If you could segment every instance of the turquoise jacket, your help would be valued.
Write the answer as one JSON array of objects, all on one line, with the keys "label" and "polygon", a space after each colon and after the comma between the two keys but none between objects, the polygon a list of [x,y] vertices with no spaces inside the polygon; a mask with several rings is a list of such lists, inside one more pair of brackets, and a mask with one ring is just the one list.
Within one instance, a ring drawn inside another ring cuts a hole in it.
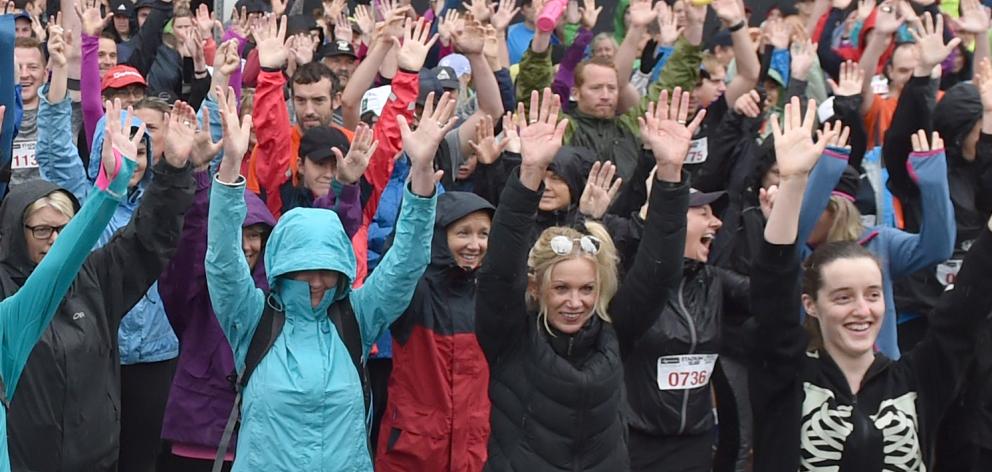
[{"label": "turquoise jacket", "polygon": [[[252,375],[242,398],[242,419],[233,471],[373,471],[367,444],[366,415],[361,382],[345,346],[326,314],[329,305],[349,297],[358,321],[363,341],[363,356],[367,356],[373,343],[408,306],[417,284],[429,262],[436,197],[424,198],[405,191],[393,245],[361,288],[351,290],[356,264],[352,246],[336,214],[329,210],[296,208],[282,215],[266,243],[264,261],[271,292],[267,295],[256,287],[241,248],[241,228],[247,210],[244,197],[244,178],[236,186],[217,181],[212,185],[208,227],[208,247],[205,263],[209,295],[219,322],[233,350],[237,372],[243,372],[247,350],[266,303],[285,307],[286,318],[283,330]],[[318,308],[311,308],[308,284],[283,277],[292,272],[305,270],[330,270],[340,273],[338,288],[327,291]]]},{"label": "turquoise jacket", "polygon": [[[71,104],[68,98],[52,105],[47,99],[47,84],[39,94],[40,101],[38,120],[47,126],[39,126],[36,156],[42,177],[69,190],[81,201],[85,199],[92,185],[80,159],[71,134]],[[178,340],[169,324],[156,282],[122,319],[118,331],[118,349],[121,365],[169,360],[178,357]],[[118,208],[98,241],[97,249],[108,243],[119,230],[127,226],[140,203],[145,188],[153,177],[150,162],[141,180],[136,188],[129,190],[127,197]],[[94,133],[91,156],[99,156],[104,137],[104,117],[99,122]],[[99,168],[99,159],[92,159],[89,168],[94,179]],[[141,122],[135,117],[132,126],[139,126]],[[149,157],[153,153],[149,144]]]},{"label": "turquoise jacket", "polygon": [[[32,349],[50,323],[78,272],[126,193],[128,183],[136,165],[128,159],[123,159],[120,172],[106,189],[91,192],[86,203],[60,234],[52,248],[37,266],[17,293],[0,302],[0,375],[3,379],[7,398],[12,400],[18,381]],[[6,408],[0,408],[0,472],[11,471],[8,452]],[[16,230],[21,230],[21,224],[16,224]],[[7,197],[9,202],[16,191]],[[5,223],[3,229],[10,229]],[[5,212],[0,207],[0,215]]]}]

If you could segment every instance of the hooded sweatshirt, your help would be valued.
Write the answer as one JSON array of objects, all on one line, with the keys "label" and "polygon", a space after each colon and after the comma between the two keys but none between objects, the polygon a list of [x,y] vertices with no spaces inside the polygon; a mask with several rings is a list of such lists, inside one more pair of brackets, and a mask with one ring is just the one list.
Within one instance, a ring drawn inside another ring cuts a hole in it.
[{"label": "hooded sweatshirt", "polygon": [[[131,222],[113,236],[109,242],[91,253],[49,328],[34,347],[24,372],[20,390],[23,394],[14,399],[8,419],[11,460],[15,469],[37,471],[78,470],[94,471],[115,470],[119,443],[120,387],[117,329],[124,314],[142,298],[168,262],[177,241],[185,212],[194,194],[190,167],[175,169],[163,161],[146,173],[156,175],[145,191],[148,197],[137,209]],[[26,258],[21,247],[13,247],[0,262],[11,278],[2,282],[2,296],[9,296],[16,292],[34,266]],[[4,238],[5,244],[18,244],[15,239]],[[119,195],[125,199],[126,183]]]},{"label": "hooded sweatshirt", "polygon": [[555,226],[571,226],[583,221],[582,217],[578,210],[580,198],[585,187],[589,172],[597,159],[593,150],[584,147],[564,146],[557,153],[548,169],[567,184],[570,195],[570,202],[566,208],[550,211],[537,210],[536,231],[529,242],[533,243],[544,229]]},{"label": "hooded sweatshirt", "polygon": [[376,471],[430,470],[435,471],[480,471],[485,463],[489,430],[488,365],[475,336],[475,271],[457,266],[448,245],[447,228],[468,215],[481,211],[491,215],[496,210],[486,200],[472,193],[448,192],[439,196],[433,236],[431,262],[418,284],[409,307],[391,327],[393,342],[393,366],[379,440]]},{"label": "hooded sweatshirt", "polygon": [[[264,263],[271,292],[267,293],[256,287],[241,248],[241,227],[247,210],[243,196],[245,183],[244,179],[233,185],[217,181],[212,185],[205,266],[211,302],[221,327],[232,348],[237,372],[244,372],[247,351],[266,304],[284,309],[286,325],[255,369],[243,393],[241,423],[233,472],[252,470],[372,471],[372,464],[367,445],[364,397],[361,382],[347,349],[326,313],[332,303],[350,302],[362,334],[363,360],[374,342],[407,307],[429,260],[431,225],[434,219],[435,197],[420,197],[406,190],[393,246],[360,289],[351,290],[357,265],[351,244],[335,212],[322,209],[293,209],[282,216],[266,243]],[[308,283],[287,277],[292,272],[327,269],[338,274],[338,286],[326,291],[318,305],[313,308]]]},{"label": "hooded sweatshirt", "polygon": [[[171,323],[181,341],[179,358],[164,415],[162,437],[176,446],[202,449],[207,457],[211,457],[220,441],[229,413],[234,406],[235,392],[228,377],[234,370],[233,354],[210,304],[203,261],[207,250],[207,220],[209,196],[212,179],[210,172],[199,172],[194,175],[198,186],[194,202],[185,219],[182,236],[174,256],[159,281],[159,292]],[[247,190],[243,195],[247,209],[242,228],[260,224],[267,228],[262,241],[277,223],[260,198]],[[263,258],[260,254],[251,275],[257,288],[268,290]]]},{"label": "hooded sweatshirt", "polygon": [[[0,208],[0,285],[4,298],[0,305],[0,329],[2,333],[2,355],[0,359],[0,375],[4,382],[4,397],[13,401],[15,391],[33,347],[48,327],[61,306],[60,302],[69,290],[75,288],[79,269],[89,262],[89,250],[110,218],[133,171],[135,164],[125,160],[113,182],[102,181],[101,191],[95,193],[79,213],[60,233],[60,237],[37,266],[28,259],[23,218],[26,209],[35,201],[62,189],[45,181],[28,182],[8,194]],[[8,409],[5,405],[0,411],[0,472],[11,471],[8,455],[7,413]],[[48,437],[35,444],[42,449],[34,452],[41,455],[51,454],[50,446],[55,437]],[[66,192],[73,201],[74,208],[78,210],[78,202]],[[12,432],[11,440],[20,433]]]}]

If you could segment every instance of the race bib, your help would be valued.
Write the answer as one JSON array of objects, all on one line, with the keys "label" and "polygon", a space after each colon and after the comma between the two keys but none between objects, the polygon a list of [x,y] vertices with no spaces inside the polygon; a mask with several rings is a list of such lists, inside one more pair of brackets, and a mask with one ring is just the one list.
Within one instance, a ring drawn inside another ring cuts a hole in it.
[{"label": "race bib", "polygon": [[951,259],[939,264],[936,269],[936,275],[937,279],[942,285],[946,286],[954,284],[958,273],[962,265],[962,260],[956,259]]},{"label": "race bib", "polygon": [[704,162],[707,160],[708,152],[708,142],[706,137],[702,137],[697,139],[692,140],[688,153],[683,164],[699,164]]},{"label": "race bib", "polygon": [[37,168],[38,165],[35,159],[35,147],[36,143],[33,141],[28,141],[26,142],[17,142],[13,143],[13,147],[11,167],[13,169],[24,169]]},{"label": "race bib", "polygon": [[689,354],[685,355],[662,356],[658,358],[658,385],[660,390],[684,390],[702,387],[708,384],[718,357],[718,354]]}]

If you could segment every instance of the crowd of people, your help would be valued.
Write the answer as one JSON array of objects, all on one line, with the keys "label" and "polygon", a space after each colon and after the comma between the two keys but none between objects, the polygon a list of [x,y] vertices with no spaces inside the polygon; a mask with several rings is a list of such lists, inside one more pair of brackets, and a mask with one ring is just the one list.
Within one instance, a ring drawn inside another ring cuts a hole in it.
[{"label": "crowd of people", "polygon": [[434,0],[419,10],[407,0],[239,0],[227,17],[205,0],[14,0],[0,19],[0,99],[0,471],[627,471],[992,471],[992,9],[978,0],[803,0],[777,2],[761,19],[742,0],[621,0],[610,6],[591,0]]}]

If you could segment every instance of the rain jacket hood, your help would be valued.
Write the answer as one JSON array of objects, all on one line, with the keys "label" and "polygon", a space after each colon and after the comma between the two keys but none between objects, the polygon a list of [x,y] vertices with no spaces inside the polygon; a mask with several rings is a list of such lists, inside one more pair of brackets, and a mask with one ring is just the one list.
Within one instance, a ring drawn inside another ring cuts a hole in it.
[{"label": "rain jacket hood", "polygon": [[946,143],[948,163],[949,165],[962,164],[963,157],[961,148],[963,140],[971,131],[982,116],[983,109],[979,92],[972,83],[962,83],[949,88],[934,110],[933,122],[935,130],[939,132]]},{"label": "rain jacket hood", "polygon": [[456,191],[443,193],[438,198],[431,254],[431,267],[443,268],[452,267],[455,263],[454,258],[450,251],[447,239],[447,230],[448,226],[469,215],[478,211],[486,211],[491,218],[496,210],[488,201],[473,193]]},{"label": "rain jacket hood", "polygon": [[593,164],[597,159],[595,152],[590,149],[582,147],[563,146],[555,156],[548,169],[561,178],[567,183],[569,188],[571,205],[577,205],[585,187],[589,172]]},{"label": "rain jacket hood", "polygon": [[44,180],[33,180],[14,187],[7,195],[0,206],[0,265],[3,269],[0,281],[0,288],[4,297],[12,295],[24,282],[34,269],[36,265],[28,256],[24,234],[24,212],[33,202],[57,191],[62,191],[72,202],[77,213],[81,206],[72,193],[56,185]]},{"label": "rain jacket hood", "polygon": [[297,208],[284,214],[272,231],[264,251],[264,260],[267,277],[270,287],[276,288],[276,279],[291,272],[310,270],[330,270],[338,272],[343,275],[338,284],[335,300],[347,297],[356,272],[356,261],[351,244],[336,213],[323,209]]}]

